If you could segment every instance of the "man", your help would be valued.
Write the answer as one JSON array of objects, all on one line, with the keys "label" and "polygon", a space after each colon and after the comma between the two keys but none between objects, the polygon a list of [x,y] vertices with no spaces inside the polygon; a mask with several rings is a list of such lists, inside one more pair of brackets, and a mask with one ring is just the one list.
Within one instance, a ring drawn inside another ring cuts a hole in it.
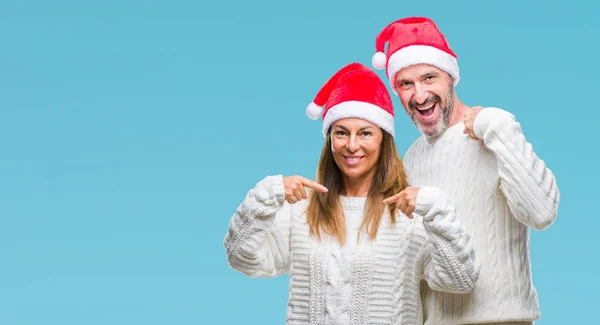
[{"label": "man", "polygon": [[[537,156],[523,134],[520,125],[511,113],[497,108],[468,107],[457,98],[455,87],[460,79],[456,55],[433,21],[422,17],[412,17],[399,20],[386,27],[377,38],[373,65],[378,69],[385,67],[393,92],[398,96],[410,118],[422,134],[410,147],[404,158],[411,186],[419,187],[428,185],[442,188],[454,200],[458,212],[473,238],[476,255],[482,265],[479,279],[471,293],[462,295],[437,292],[422,285],[425,324],[531,324],[540,317],[537,293],[532,282],[529,245],[530,229],[543,230],[549,227],[556,218],[560,196],[554,175]],[[387,41],[387,55],[383,51]]]}]

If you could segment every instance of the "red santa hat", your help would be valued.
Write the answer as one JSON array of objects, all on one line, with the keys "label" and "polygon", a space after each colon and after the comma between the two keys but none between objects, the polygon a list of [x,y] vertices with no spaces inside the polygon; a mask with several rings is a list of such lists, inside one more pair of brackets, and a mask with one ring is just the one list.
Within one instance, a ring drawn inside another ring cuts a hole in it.
[{"label": "red santa hat", "polygon": [[[361,118],[377,125],[394,137],[394,112],[391,98],[384,84],[376,73],[360,63],[351,63],[338,71],[324,84],[312,102],[308,105],[306,112],[309,117],[314,120],[318,119],[321,114],[323,119],[322,134],[326,137],[330,127],[335,121],[345,118]],[[325,110],[321,109],[325,104]]]},{"label": "red santa hat", "polygon": [[[460,80],[457,56],[450,47],[446,39],[431,19],[423,17],[410,17],[395,21],[388,25],[376,38],[376,53],[372,59],[373,66],[378,70],[386,68],[386,73],[391,85],[392,91],[397,94],[394,86],[395,76],[397,72],[406,67],[417,64],[429,64],[447,72],[454,78],[454,85],[456,86]],[[387,56],[384,52],[385,42],[388,42]]]}]

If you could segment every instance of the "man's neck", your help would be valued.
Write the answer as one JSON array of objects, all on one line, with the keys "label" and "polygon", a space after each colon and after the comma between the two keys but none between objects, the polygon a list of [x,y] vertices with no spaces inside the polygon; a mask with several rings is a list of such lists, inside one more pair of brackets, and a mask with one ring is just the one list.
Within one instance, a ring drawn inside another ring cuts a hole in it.
[{"label": "man's neck", "polygon": [[455,104],[454,110],[449,123],[449,127],[451,127],[463,121],[464,119],[465,114],[469,108],[469,107],[458,100],[458,98],[455,98],[454,106]]}]

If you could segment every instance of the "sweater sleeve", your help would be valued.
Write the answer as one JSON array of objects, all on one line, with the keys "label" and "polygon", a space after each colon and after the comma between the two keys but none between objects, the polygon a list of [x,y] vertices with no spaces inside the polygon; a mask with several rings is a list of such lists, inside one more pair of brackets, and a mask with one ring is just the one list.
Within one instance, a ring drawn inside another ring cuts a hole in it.
[{"label": "sweater sleeve", "polygon": [[512,214],[522,223],[536,230],[543,230],[549,227],[556,219],[560,197],[559,191],[554,174],[546,166],[543,160],[538,158],[531,145],[524,136],[520,125],[511,113],[497,108],[489,107],[479,112],[474,122],[474,133],[496,157],[500,182],[500,189],[506,198]]},{"label": "sweater sleeve", "polygon": [[231,219],[229,225],[229,229],[224,238],[224,244],[229,264],[234,269],[250,277],[272,278],[289,272],[290,244],[291,206],[284,201],[284,196],[283,176],[269,176],[260,181],[253,189],[249,191]]},{"label": "sweater sleeve", "polygon": [[417,199],[415,213],[423,217],[423,225],[427,239],[422,257],[424,262],[423,267],[424,277],[432,290],[454,293],[467,293],[472,290],[479,276],[480,266],[476,258],[471,236],[466,231],[457,215],[456,209],[441,190],[431,187],[421,187]]}]

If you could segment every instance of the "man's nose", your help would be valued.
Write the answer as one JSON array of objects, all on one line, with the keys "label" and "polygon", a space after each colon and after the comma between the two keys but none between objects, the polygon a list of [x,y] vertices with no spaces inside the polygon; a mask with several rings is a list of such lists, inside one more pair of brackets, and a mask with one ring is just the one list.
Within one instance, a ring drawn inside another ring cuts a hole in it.
[{"label": "man's nose", "polygon": [[415,98],[414,96],[415,101],[419,104],[423,104],[427,99],[428,98],[428,94],[425,88],[419,84],[415,84]]}]

